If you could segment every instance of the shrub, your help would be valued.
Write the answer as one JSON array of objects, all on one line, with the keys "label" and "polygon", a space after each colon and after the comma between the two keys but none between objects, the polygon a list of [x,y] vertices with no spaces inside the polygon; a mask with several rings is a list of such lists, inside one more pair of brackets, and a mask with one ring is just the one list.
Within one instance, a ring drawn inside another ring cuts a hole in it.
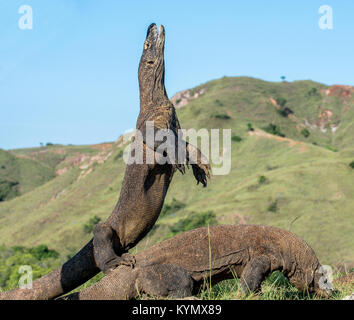
[{"label": "shrub", "polygon": [[354,161],[352,161],[349,165],[353,170],[354,168]]},{"label": "shrub", "polygon": [[41,260],[47,259],[50,258],[58,258],[59,256],[58,252],[57,252],[54,250],[50,250],[47,245],[42,244],[35,247],[31,248],[28,249],[28,252],[32,254],[36,259]]},{"label": "shrub", "polygon": [[287,117],[288,115],[285,111],[284,109],[279,109],[281,110],[278,109],[275,111],[283,117]]},{"label": "shrub", "polygon": [[160,216],[162,217],[163,216],[169,215],[178,211],[186,207],[186,204],[174,198],[170,204],[164,204],[163,208],[162,208]]},{"label": "shrub", "polygon": [[228,120],[232,118],[228,115],[226,114],[217,114],[213,116],[215,117],[215,118],[223,120]]},{"label": "shrub", "polygon": [[54,144],[50,142],[46,143],[46,146],[53,146]]},{"label": "shrub", "polygon": [[19,193],[18,189],[19,183],[15,181],[0,180],[0,202],[11,199],[19,195]]},{"label": "shrub", "polygon": [[278,208],[277,203],[277,201],[276,200],[274,201],[268,206],[267,211],[275,213],[275,211],[276,213]]},{"label": "shrub", "polygon": [[251,123],[248,123],[247,125],[248,131],[254,131],[254,129]]},{"label": "shrub", "polygon": [[186,218],[180,220],[176,223],[169,227],[171,232],[173,236],[179,233],[205,226],[210,225],[216,224],[217,222],[215,214],[211,211],[206,211],[208,212],[200,213],[192,213]]},{"label": "shrub", "polygon": [[282,132],[281,134],[280,127],[277,125],[275,125],[271,123],[266,127],[265,126],[264,131],[268,132],[268,133],[282,137],[286,137],[285,136]]},{"label": "shrub", "polygon": [[237,142],[241,142],[242,140],[242,138],[238,136],[234,135],[233,137],[232,135],[232,139],[231,137],[232,141]]},{"label": "shrub", "polygon": [[287,101],[286,99],[282,97],[278,97],[277,99],[276,97],[276,101],[279,106],[284,107],[287,102]]},{"label": "shrub", "polygon": [[294,114],[293,110],[290,110],[292,109],[285,107],[287,108],[281,109],[280,110],[278,109],[276,110],[281,116],[286,118],[287,117],[291,114]]},{"label": "shrub", "polygon": [[263,175],[261,176],[259,176],[258,180],[258,184],[260,185],[267,184],[269,183],[269,179]]},{"label": "shrub", "polygon": [[88,234],[92,232],[97,224],[101,221],[101,218],[95,215],[89,219],[88,223],[86,223],[83,227],[84,232]]},{"label": "shrub", "polygon": [[215,102],[216,105],[219,106],[223,106],[224,104],[218,99],[216,99]]},{"label": "shrub", "polygon": [[301,131],[301,134],[306,138],[308,138],[310,136],[310,132],[307,128],[303,128]]},{"label": "shrub", "polygon": [[310,88],[312,89],[308,91],[307,96],[311,97],[312,96],[317,96],[319,95],[318,90],[317,88],[313,87],[314,88]]},{"label": "shrub", "polygon": [[114,160],[116,161],[120,159],[121,157],[122,159],[123,154],[123,150],[119,150],[119,152],[115,155]]},{"label": "shrub", "polygon": [[34,280],[48,273],[60,265],[59,255],[56,251],[48,249],[47,245],[40,245],[33,248],[28,248],[20,246],[9,248],[0,245],[0,285],[1,289],[6,290],[13,289],[18,287],[20,277],[22,276],[19,272],[19,268],[24,265],[28,265],[31,266],[33,278]]}]

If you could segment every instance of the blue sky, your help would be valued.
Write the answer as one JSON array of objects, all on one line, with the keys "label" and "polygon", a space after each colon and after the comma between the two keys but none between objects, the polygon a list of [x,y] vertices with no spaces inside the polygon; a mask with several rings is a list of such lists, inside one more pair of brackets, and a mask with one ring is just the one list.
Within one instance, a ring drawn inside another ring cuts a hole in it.
[{"label": "blue sky", "polygon": [[[289,81],[309,79],[327,84],[354,84],[354,65],[353,61],[354,43],[354,1],[325,1],[309,0],[305,1],[263,0],[174,1],[66,0],[0,0],[0,37],[1,41],[0,60],[0,148],[6,149],[37,146],[41,143],[88,144],[114,140],[126,130],[134,127],[139,110],[137,71],[147,26],[152,22],[166,25],[166,87],[170,97],[177,92],[223,76],[249,76],[271,81],[280,81],[280,76],[285,75]],[[319,17],[319,7],[325,4],[333,7],[333,30],[321,30],[318,25]],[[22,30],[17,26],[21,16],[18,12],[20,6],[26,4],[33,8],[33,30]]]}]

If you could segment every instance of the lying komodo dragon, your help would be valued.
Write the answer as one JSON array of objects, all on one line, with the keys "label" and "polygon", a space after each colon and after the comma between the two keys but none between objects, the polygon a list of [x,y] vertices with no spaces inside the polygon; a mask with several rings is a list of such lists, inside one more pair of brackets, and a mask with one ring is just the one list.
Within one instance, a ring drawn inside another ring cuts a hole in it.
[{"label": "lying komodo dragon", "polygon": [[[164,84],[164,52],[165,34],[164,27],[160,26],[159,33],[155,24],[151,24],[148,29],[143,51],[139,66],[140,110],[137,122],[137,129],[141,131],[142,141],[136,138],[134,151],[137,158],[138,143],[142,144],[143,164],[132,163],[127,165],[119,200],[109,218],[103,223],[97,225],[94,231],[94,238],[90,241],[71,259],[58,269],[33,282],[33,289],[24,291],[17,289],[0,294],[0,298],[11,299],[51,299],[68,292],[87,281],[101,270],[107,273],[119,265],[131,265],[135,262],[134,257],[126,253],[129,249],[133,247],[150,231],[160,214],[169,185],[176,169],[185,172],[184,163],[191,164],[196,180],[206,186],[210,168],[206,159],[197,148],[180,139],[177,139],[180,126],[173,104],[169,101]],[[152,127],[154,134],[160,129],[165,131],[167,137],[172,138],[176,148],[184,148],[181,153],[175,150],[175,158],[169,157],[161,146],[165,141],[160,142],[156,139],[151,142],[148,138],[146,126],[150,121],[154,122]],[[162,164],[156,161],[150,164],[146,160],[146,156],[148,147],[161,160],[164,156],[169,162]],[[183,157],[178,159],[179,154]]]},{"label": "lying komodo dragon", "polygon": [[313,292],[324,297],[329,297],[333,290],[314,252],[307,243],[292,233],[275,227],[252,225],[221,225],[208,228],[201,228],[186,232],[164,241],[136,255],[136,267],[132,269],[126,266],[120,266],[111,273],[92,286],[77,293],[70,294],[62,299],[132,299],[143,293],[153,296],[181,298],[197,292],[203,284],[211,277],[212,284],[236,276],[241,278],[240,285],[242,293],[259,290],[262,282],[271,272],[278,270],[282,272],[298,290]]}]

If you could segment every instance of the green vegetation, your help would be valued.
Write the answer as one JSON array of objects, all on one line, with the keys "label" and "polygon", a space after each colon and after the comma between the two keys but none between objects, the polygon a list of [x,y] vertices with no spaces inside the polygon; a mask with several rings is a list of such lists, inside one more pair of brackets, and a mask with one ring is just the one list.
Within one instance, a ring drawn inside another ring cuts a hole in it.
[{"label": "green vegetation", "polygon": [[231,119],[231,117],[229,115],[225,114],[215,114],[214,116],[216,119],[227,120]]},{"label": "green vegetation", "polygon": [[180,233],[197,228],[205,226],[212,225],[216,224],[217,222],[215,214],[211,211],[206,211],[208,212],[197,213],[193,213],[189,214],[186,218],[181,219],[176,223],[171,226],[170,227],[171,235],[169,236],[174,236]]},{"label": "green vegetation", "polygon": [[277,212],[278,208],[277,200],[273,201],[272,201],[269,206],[268,205],[267,211],[275,213]]},{"label": "green vegetation", "polygon": [[[321,300],[322,298],[313,293],[299,291],[291,285],[287,278],[279,271],[274,271],[262,284],[261,292],[253,293],[246,295],[241,293],[239,285],[239,280],[236,276],[232,279],[223,281],[213,286],[210,291],[208,284],[205,283],[204,287],[198,295],[199,298],[205,300],[230,300],[234,299],[239,300],[313,300]],[[341,273],[336,271],[333,276],[336,290],[334,294],[330,299],[333,300],[339,300],[351,294],[354,289],[354,284],[350,283],[337,283],[338,279],[347,275],[347,273]]]},{"label": "green vegetation", "polygon": [[278,109],[276,110],[278,114],[279,114],[283,117],[287,117],[288,115],[288,113],[283,109]]},{"label": "green vegetation", "polygon": [[17,157],[12,153],[0,149],[0,201],[8,200],[25,193],[54,178],[55,176],[54,170],[46,163],[42,163],[31,158]]},{"label": "green vegetation", "polygon": [[307,128],[303,128],[301,131],[301,134],[306,138],[308,138],[310,136],[310,132]]},{"label": "green vegetation", "polygon": [[307,96],[311,97],[312,96],[319,96],[319,93],[317,88],[315,87],[312,88],[308,91]]},{"label": "green vegetation", "polygon": [[4,246],[0,246],[0,287],[3,291],[18,287],[19,280],[22,274],[19,273],[20,267],[25,265],[32,267],[33,279],[34,280],[46,274],[59,266],[60,262],[58,258],[60,256],[56,251],[48,249],[47,245],[41,245],[32,248],[18,247],[7,248]]},{"label": "green vegetation", "polygon": [[329,145],[324,148],[326,148],[331,151],[334,152],[338,152],[338,148],[337,148],[333,146]]},{"label": "green vegetation", "polygon": [[89,234],[91,234],[93,231],[95,227],[101,220],[101,218],[95,215],[96,216],[91,217],[87,223],[85,225],[84,223],[83,229],[84,233]]},{"label": "green vegetation", "polygon": [[354,168],[354,159],[349,165],[353,170]]},{"label": "green vegetation", "polygon": [[242,140],[242,138],[238,136],[234,135],[235,136],[231,136],[233,137],[231,138],[233,142],[241,142]]},{"label": "green vegetation", "polygon": [[281,137],[285,137],[286,136],[282,133],[281,132],[280,127],[277,125],[275,125],[271,123],[269,124],[268,125],[268,126],[263,128],[264,130],[265,131],[271,134],[276,135]]},{"label": "green vegetation", "polygon": [[19,195],[18,188],[18,182],[2,180],[0,180],[0,202],[2,201],[9,200]]},{"label": "green vegetation", "polygon": [[259,185],[268,184],[269,182],[269,180],[266,176],[262,175],[261,176],[260,175],[258,179],[258,183]]},{"label": "green vegetation", "polygon": [[216,105],[221,107],[221,106],[225,105],[218,99],[216,99],[215,102]]},{"label": "green vegetation", "polygon": [[280,97],[276,98],[276,100],[277,104],[281,107],[284,107],[286,105],[287,101],[284,97]]},{"label": "green vegetation", "polygon": [[123,157],[123,150],[119,150],[117,154],[114,156],[114,160],[117,161]]},{"label": "green vegetation", "polygon": [[254,131],[254,129],[251,123],[247,123],[248,132],[249,131]]},{"label": "green vegetation", "polygon": [[171,203],[169,204],[167,204],[165,203],[161,211],[161,217],[174,214],[178,211],[186,207],[186,204],[180,201],[173,198]]}]

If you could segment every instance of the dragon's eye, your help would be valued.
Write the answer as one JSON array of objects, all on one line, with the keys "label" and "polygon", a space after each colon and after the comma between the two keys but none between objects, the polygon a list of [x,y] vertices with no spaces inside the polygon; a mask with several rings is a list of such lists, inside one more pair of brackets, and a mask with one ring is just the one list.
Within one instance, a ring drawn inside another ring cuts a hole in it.
[{"label": "dragon's eye", "polygon": [[150,42],[146,41],[144,45],[144,49],[146,50],[150,48],[151,46]]}]

